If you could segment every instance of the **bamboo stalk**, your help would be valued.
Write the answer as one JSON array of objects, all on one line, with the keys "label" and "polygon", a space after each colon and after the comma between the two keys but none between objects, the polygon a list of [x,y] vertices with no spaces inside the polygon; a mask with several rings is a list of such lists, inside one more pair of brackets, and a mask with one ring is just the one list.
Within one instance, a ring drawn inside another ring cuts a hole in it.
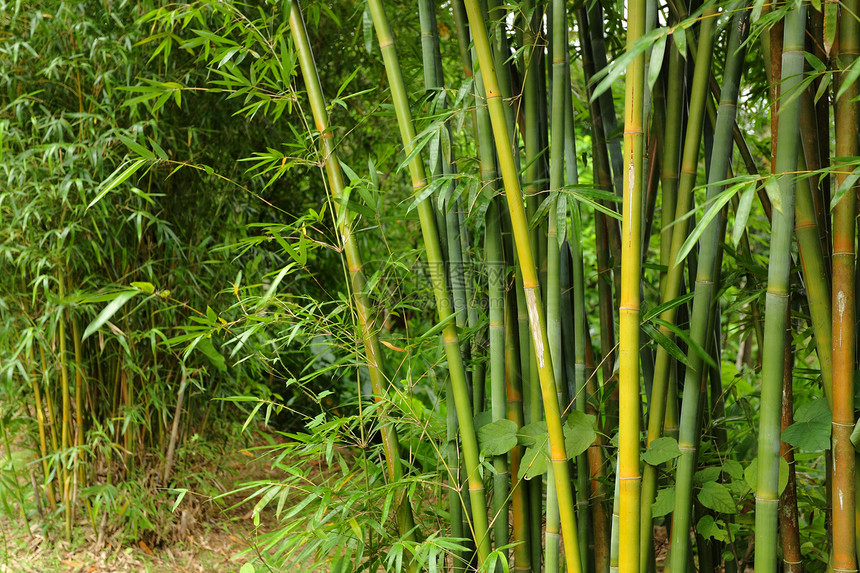
[{"label": "bamboo stalk", "polygon": [[[621,284],[619,318],[619,477],[619,570],[625,573],[635,573],[640,570],[639,556],[640,538],[640,494],[641,478],[639,462],[640,450],[639,430],[640,410],[640,366],[639,359],[642,203],[644,144],[644,119],[643,100],[645,84],[644,54],[640,54],[628,65],[625,87],[623,165],[624,169],[621,245]],[[628,2],[627,46],[629,50],[644,33],[646,5],[644,0]]]},{"label": "bamboo stalk", "polygon": [[[65,520],[65,533],[67,540],[71,540],[73,513],[71,491],[71,475],[67,463],[67,458],[70,446],[70,435],[71,414],[70,393],[66,351],[66,331],[65,320],[61,312],[57,318],[57,335],[59,342],[58,360],[59,362],[62,409],[61,441],[63,456],[61,465],[63,486],[62,490]],[[58,292],[60,301],[64,303],[65,295],[65,280],[63,270],[58,270]]]},{"label": "bamboo stalk", "polygon": [[[365,292],[365,280],[360,252],[352,233],[352,214],[341,207],[340,201],[344,194],[344,179],[334,147],[333,135],[329,129],[328,116],[325,100],[303,19],[298,2],[293,1],[289,18],[291,32],[298,52],[300,65],[308,93],[325,163],[325,169],[333,202],[344,251],[348,266],[356,315],[367,359],[367,365],[375,400],[380,401],[384,399],[387,381],[384,371],[384,360],[380,350],[373,319],[370,313],[370,305]],[[398,440],[395,428],[388,423],[381,427],[388,479],[394,484],[401,479],[402,473]],[[397,510],[398,529],[404,539],[415,541],[416,535],[411,505],[404,491]],[[181,403],[181,385],[177,408]]]},{"label": "bamboo stalk", "polygon": [[[425,198],[417,207],[436,301],[439,323],[444,324],[443,337],[460,427],[461,444],[472,509],[472,523],[474,538],[477,545],[479,565],[483,564],[490,552],[485,491],[480,469],[478,445],[471,412],[470,395],[456,325],[449,320],[452,313],[448,299],[448,291],[443,270],[443,261],[431,205]],[[401,70],[387,18],[381,0],[369,0],[368,4],[382,53],[403,144],[408,156],[415,145],[415,133]],[[415,155],[408,165],[414,191],[419,192],[427,186],[423,162],[419,153]]]},{"label": "bamboo stalk", "polygon": [[[756,543],[755,566],[757,573],[777,572],[777,547],[779,447],[780,440],[782,384],[784,364],[786,318],[789,307],[789,275],[791,263],[791,237],[794,224],[795,180],[799,139],[798,126],[801,99],[789,97],[782,102],[779,117],[780,126],[777,144],[776,172],[778,179],[782,209],[774,210],[765,315],[765,338],[767,342],[763,358],[756,497]],[[803,48],[806,18],[804,5],[790,9],[785,18],[785,34],[782,55],[782,95],[793,94],[802,77],[804,61]]]},{"label": "bamboo stalk", "polygon": [[[833,567],[834,573],[857,572],[855,522],[855,496],[853,475],[855,471],[855,452],[850,440],[855,421],[854,406],[855,333],[856,297],[855,288],[857,193],[860,188],[856,183],[839,200],[833,211],[833,299],[835,303],[832,314],[833,328],[833,401],[832,434],[833,470],[832,507]],[[860,122],[856,98],[860,92],[856,78],[846,85],[848,69],[860,55],[860,1],[846,0],[842,5],[839,21],[838,60],[841,72],[838,76],[841,96],[837,95],[835,114],[836,152],[837,157],[858,156],[857,126]],[[835,184],[838,193],[846,184],[847,169],[836,170]]]},{"label": "bamboo stalk", "polygon": [[553,466],[564,542],[566,563],[569,571],[581,571],[573,495],[570,481],[568,461],[565,450],[560,412],[557,400],[557,392],[551,359],[546,355],[548,342],[540,291],[524,207],[522,203],[523,197],[513,156],[502,102],[485,23],[477,0],[467,0],[466,7],[477,53],[482,71],[498,157],[503,179],[516,247],[523,276],[523,282],[535,357],[538,366],[542,398],[549,435],[551,461]]},{"label": "bamboo stalk", "polygon": [[[779,508],[780,515],[779,526],[783,551],[783,573],[803,573],[797,500],[795,459],[793,448],[783,440],[780,445],[780,455],[786,460],[789,470],[788,481],[785,489],[780,497]],[[783,431],[793,423],[793,375],[794,353],[791,343],[791,332],[787,329],[782,397],[781,429]]]},{"label": "bamboo stalk", "polygon": [[[514,551],[514,571],[523,572],[532,570],[530,558],[531,536],[527,521],[529,513],[527,491],[523,482],[518,476],[524,449],[522,445],[517,445],[510,451],[511,497],[512,519],[512,537],[511,542],[515,544]],[[508,292],[506,297],[504,325],[505,329],[505,376],[507,399],[507,417],[520,428],[524,422],[520,369],[516,322],[513,310],[516,301],[514,292]]]}]

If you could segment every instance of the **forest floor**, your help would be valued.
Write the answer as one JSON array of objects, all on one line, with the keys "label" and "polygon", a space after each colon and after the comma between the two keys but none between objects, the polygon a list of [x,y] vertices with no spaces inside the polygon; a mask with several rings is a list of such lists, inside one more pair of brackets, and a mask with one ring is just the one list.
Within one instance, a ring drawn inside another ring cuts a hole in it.
[{"label": "forest floor", "polygon": [[[10,511],[0,511],[0,573],[235,573],[254,556],[243,557],[257,535],[263,533],[275,523],[274,516],[264,510],[261,514],[261,526],[256,528],[251,517],[249,505],[239,505],[244,495],[237,493],[226,495],[215,503],[195,501],[195,492],[188,492],[179,508],[161,525],[163,533],[157,542],[143,534],[140,539],[124,539],[104,529],[104,519],[101,528],[94,528],[84,515],[78,515],[73,541],[63,540],[61,515],[48,526],[44,525],[49,521],[31,513],[28,525],[23,517],[11,518]],[[250,481],[276,478],[271,465],[252,451],[256,443],[248,447],[237,446],[222,458],[212,458],[204,468],[194,468],[209,476],[221,492],[228,492]],[[162,490],[151,495],[165,495]]]}]

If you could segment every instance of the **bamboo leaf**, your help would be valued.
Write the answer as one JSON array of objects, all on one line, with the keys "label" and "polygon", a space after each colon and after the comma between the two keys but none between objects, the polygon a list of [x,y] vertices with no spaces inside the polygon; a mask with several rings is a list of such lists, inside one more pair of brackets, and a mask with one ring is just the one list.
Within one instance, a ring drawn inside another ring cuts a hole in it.
[{"label": "bamboo leaf", "polygon": [[145,159],[152,160],[157,159],[154,153],[145,147],[130,138],[120,134],[117,134],[117,138],[121,140],[129,149]]},{"label": "bamboo leaf", "polygon": [[733,247],[737,248],[744,233],[751,209],[752,203],[755,196],[756,185],[751,184],[742,192],[735,215],[732,237],[732,243]]},{"label": "bamboo leaf", "polygon": [[671,330],[676,336],[680,338],[710,367],[717,367],[717,365],[713,358],[709,355],[701,345],[697,343],[689,336],[689,332],[673,324],[658,318],[656,318],[652,321],[659,326],[663,326]]},{"label": "bamboo leaf", "polygon": [[704,215],[694,228],[683,244],[676,259],[675,264],[680,265],[696,244],[701,236],[715,217],[721,213],[722,209],[732,198],[738,192],[742,185],[733,185],[723,191],[712,200],[708,202],[709,206]]},{"label": "bamboo leaf", "polygon": [[652,324],[648,323],[643,323],[641,326],[642,330],[653,340],[662,346],[674,358],[686,366],[690,366],[685,354],[672,340]]},{"label": "bamboo leaf", "polygon": [[81,342],[85,340],[113,317],[128,301],[142,291],[136,289],[132,291],[122,291],[116,294],[113,299],[86,328],[81,338]]},{"label": "bamboo leaf", "polygon": [[839,202],[845,195],[857,182],[860,177],[860,165],[853,172],[844,179],[831,200],[830,209],[833,210]]},{"label": "bamboo leaf", "polygon": [[121,165],[118,169],[113,172],[103,184],[102,189],[98,192],[96,196],[87,206],[87,210],[91,208],[110,192],[128,179],[138,171],[141,167],[147,163],[147,159],[138,159],[129,165],[125,164]]},{"label": "bamboo leaf", "polygon": [[664,57],[668,36],[664,35],[659,38],[653,47],[652,50],[648,73],[648,85],[650,90],[653,91],[663,65]]},{"label": "bamboo leaf", "polygon": [[209,361],[219,372],[227,372],[226,361],[223,355],[216,350],[210,337],[202,337],[195,348],[205,355]]}]

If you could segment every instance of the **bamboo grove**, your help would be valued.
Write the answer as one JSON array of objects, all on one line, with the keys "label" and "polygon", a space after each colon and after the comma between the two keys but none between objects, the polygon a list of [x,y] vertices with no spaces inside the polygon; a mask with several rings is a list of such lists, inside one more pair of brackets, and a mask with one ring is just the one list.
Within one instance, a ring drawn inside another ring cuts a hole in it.
[{"label": "bamboo grove", "polygon": [[[118,415],[89,409],[105,391],[119,410],[160,420],[156,435],[125,433],[124,451],[147,444],[163,453],[162,486],[169,485],[183,397],[193,373],[219,371],[226,389],[196,394],[250,405],[247,422],[278,409],[278,379],[296,391],[287,410],[302,418],[302,429],[288,434],[275,464],[297,464],[280,479],[247,485],[255,519],[276,503],[272,533],[254,541],[258,559],[283,568],[311,562],[325,570],[490,570],[648,573],[658,571],[857,571],[860,540],[855,463],[860,447],[854,379],[858,367],[856,226],[860,171],[860,7],[859,0],[783,2],[493,0],[227,3],[205,0],[138,11],[157,70],[128,87],[131,119],[148,124],[117,137],[128,151],[125,162],[90,177],[75,218],[123,201],[134,213],[170,194],[175,170],[195,171],[259,208],[218,206],[232,226],[207,236],[225,271],[206,278],[221,295],[194,307],[153,286],[167,269],[122,273],[106,287],[65,275],[59,249],[19,274],[48,298],[7,330],[18,338],[9,377],[23,375],[35,402],[41,482],[34,495],[61,509],[70,535],[78,488],[87,483],[79,458],[90,426]],[[178,113],[206,97],[216,98],[221,129],[261,130],[232,160],[245,164],[226,176],[175,147],[182,138],[152,132],[160,113]],[[176,412],[154,416],[131,382],[154,369],[162,374]],[[324,457],[336,476],[323,479],[296,467]],[[140,319],[147,306],[130,309],[132,299],[167,308]],[[121,346],[132,327],[139,350]],[[242,388],[242,383],[265,376],[270,384]],[[170,322],[186,334],[160,335]],[[290,192],[304,189],[315,207]]]}]

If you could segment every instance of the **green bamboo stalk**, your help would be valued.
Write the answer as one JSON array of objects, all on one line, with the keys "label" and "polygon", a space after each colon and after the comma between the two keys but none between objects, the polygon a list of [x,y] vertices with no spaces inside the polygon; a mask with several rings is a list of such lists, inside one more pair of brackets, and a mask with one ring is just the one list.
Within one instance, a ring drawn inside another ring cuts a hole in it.
[{"label": "green bamboo stalk", "polygon": [[540,291],[525,212],[522,202],[522,193],[514,160],[496,73],[485,23],[477,0],[467,0],[466,6],[475,45],[482,71],[498,157],[503,179],[516,247],[522,272],[535,358],[538,365],[542,397],[550,443],[550,457],[555,473],[555,481],[565,548],[566,563],[569,571],[581,571],[574,503],[569,474],[568,460],[565,451],[561,419],[552,362],[546,354],[548,343]]},{"label": "green bamboo stalk", "polygon": [[[380,350],[373,319],[365,290],[366,283],[361,256],[352,231],[353,216],[341,202],[344,196],[344,179],[335,149],[332,133],[329,128],[327,107],[298,1],[292,1],[289,19],[291,32],[298,54],[299,62],[307,90],[325,164],[325,169],[334,206],[335,214],[349,271],[356,315],[367,359],[367,365],[375,400],[380,401],[384,399],[387,381],[384,371],[384,360]],[[402,471],[397,434],[393,425],[385,424],[382,428],[382,437],[388,477],[392,483],[396,483],[402,478]],[[404,491],[398,503],[397,516],[398,530],[404,539],[413,541],[417,538],[411,504]]]},{"label": "green bamboo stalk", "polygon": [[[613,293],[613,272],[609,254],[609,237],[610,229],[617,229],[617,224],[603,213],[595,213],[596,258],[598,277],[600,335],[602,360],[602,385],[607,389],[614,378],[616,344]],[[601,190],[610,191],[612,187],[610,164],[604,133],[604,127],[599,103],[592,95],[591,79],[595,73],[591,53],[591,43],[587,37],[589,30],[588,14],[583,4],[576,12],[582,50],[582,61],[589,98],[589,106],[592,123],[592,137],[593,179]],[[606,421],[606,428],[614,428],[617,422],[617,397],[614,392],[601,402],[607,402]]]},{"label": "green bamboo stalk", "polygon": [[[566,57],[568,32],[564,0],[552,0],[552,95],[550,163],[550,193],[545,251],[547,264],[546,288],[547,298],[547,335],[559,406],[563,409],[565,401],[563,397],[565,365],[566,360],[562,351],[562,320],[561,309],[562,289],[560,273],[561,254],[560,245],[565,238],[566,200],[560,193],[564,183],[565,137],[565,114],[566,100],[565,93],[569,91],[566,71],[567,65]],[[546,572],[558,571],[559,523],[559,512],[554,484],[555,476],[551,468],[547,474],[546,544]],[[580,555],[584,556],[582,544],[588,538],[582,536],[581,523],[578,533]],[[562,218],[561,226],[558,218]]]},{"label": "green bamboo stalk", "polygon": [[[716,14],[715,9],[709,8],[703,14],[699,37],[700,47],[695,63],[690,102],[690,112],[685,135],[681,168],[675,203],[675,220],[679,220],[687,214],[691,207],[698,166],[708,88]],[[646,447],[662,435],[666,409],[670,372],[675,365],[664,345],[657,348],[647,431]],[[667,272],[664,283],[663,302],[672,301],[679,295],[683,279],[684,261],[679,261],[678,256],[687,236],[689,222],[682,222],[672,226],[672,239]],[[651,531],[651,507],[656,491],[656,467],[645,464],[641,503],[641,523],[640,554],[643,570],[650,562],[653,549],[652,544],[645,541],[645,533]],[[676,511],[682,508],[686,515],[680,517],[684,532],[688,527],[691,500],[681,499],[693,493],[685,487],[679,487],[676,496]],[[678,306],[662,311],[660,319],[671,324],[675,323]],[[711,173],[719,172],[718,181],[727,173],[727,163],[723,162],[723,168],[711,166]],[[661,326],[662,333],[671,340],[673,336],[671,329]],[[721,149],[723,154],[730,157],[730,140]],[[674,173],[671,166],[666,171],[667,179],[671,182]],[[667,155],[674,160],[675,151],[671,146]],[[698,407],[698,401],[693,401],[691,406],[694,413]],[[680,558],[686,559],[684,548],[680,549]],[[733,106],[737,95],[726,104]],[[670,94],[670,107],[674,102],[674,94]],[[696,436],[689,438],[695,448]],[[685,405],[688,392],[685,385]],[[675,144],[667,141],[667,147]],[[687,428],[687,436],[693,428]],[[686,433],[682,425],[681,434]]]},{"label": "green bamboo stalk", "polygon": [[[467,379],[456,325],[449,320],[452,313],[448,299],[448,291],[443,270],[443,261],[435,221],[429,201],[425,199],[417,206],[428,262],[430,269],[439,322],[444,325],[443,336],[460,428],[461,445],[472,510],[472,527],[477,548],[479,565],[483,564],[490,552],[485,491],[481,474],[477,438],[474,428]],[[382,53],[405,153],[409,156],[415,144],[415,133],[401,71],[390,28],[381,0],[369,0],[368,4]],[[408,165],[414,191],[419,192],[427,186],[421,155],[416,153]]]},{"label": "green bamboo stalk", "polygon": [[[576,410],[585,413],[588,409],[588,393],[586,388],[588,373],[586,364],[587,330],[587,316],[585,308],[585,287],[581,243],[581,211],[577,202],[567,201],[570,211],[567,233],[569,239],[568,252],[564,255],[570,264],[571,293],[566,299],[571,305],[573,312],[563,313],[563,316],[572,316],[574,320],[563,321],[573,329],[570,337],[573,341],[572,353],[566,350],[566,356],[573,356],[573,390],[571,394]],[[594,551],[589,551],[589,547],[595,544],[589,505],[590,471],[588,452],[579,455],[576,462],[577,480],[576,490],[577,502],[577,522],[583,570],[588,571],[595,569],[591,566]],[[574,116],[571,90],[567,88],[570,84],[570,51],[565,49],[564,129],[565,143],[564,149],[565,157],[566,180],[568,185],[577,185],[579,181],[576,153],[576,140],[574,128]]]},{"label": "green bamboo stalk", "polygon": [[774,211],[771,238],[765,318],[765,338],[767,342],[763,355],[761,402],[758,455],[758,473],[756,493],[756,544],[755,567],[757,573],[777,572],[777,558],[778,488],[780,426],[786,319],[789,306],[789,277],[791,262],[791,237],[794,224],[795,190],[795,177],[799,140],[798,128],[800,109],[800,98],[791,97],[802,80],[806,9],[803,5],[790,9],[785,18],[785,32],[782,56],[782,88],[783,102],[780,108],[776,166],[782,209]]},{"label": "green bamboo stalk", "polygon": [[[833,467],[832,510],[833,567],[834,573],[857,572],[854,475],[855,471],[855,452],[850,440],[855,421],[854,414],[854,395],[856,288],[855,275],[856,253],[855,248],[858,186],[855,182],[838,201],[833,211],[833,299],[835,303],[832,313],[833,329],[833,402],[832,433]],[[860,91],[856,77],[848,85],[848,69],[860,55],[860,1],[848,0],[842,3],[839,21],[839,90],[842,94],[837,94],[835,115],[836,153],[838,157],[858,156],[857,127],[860,121],[856,99]],[[836,170],[835,184],[838,194],[846,185],[847,169]]]},{"label": "green bamboo stalk", "polygon": [[[667,107],[664,145],[662,149],[661,180],[662,197],[661,242],[661,264],[671,271],[661,274],[661,300],[667,302],[678,295],[681,272],[673,262],[673,253],[676,259],[680,244],[673,250],[673,234],[681,225],[671,225],[678,210],[677,195],[681,149],[680,140],[683,107],[682,60],[679,52],[672,43],[669,57]],[[648,412],[646,448],[650,448],[651,443],[662,435],[669,398],[669,382],[674,369],[674,363],[664,348],[658,347]],[[657,468],[645,463],[643,470],[640,546],[641,571],[649,571],[653,555],[651,504],[656,496],[657,478]],[[664,314],[660,319],[674,322],[675,310]],[[663,334],[672,333],[667,329],[662,329]],[[670,276],[673,282],[669,286]]]},{"label": "green bamboo stalk", "polygon": [[[815,335],[816,347],[826,397],[832,409],[832,382],[833,378],[831,306],[830,287],[828,278],[827,263],[822,247],[821,238],[811,187],[812,179],[800,176],[797,181],[795,227],[810,316]],[[798,160],[800,170],[806,170],[806,159],[801,153]]]},{"label": "green bamboo stalk", "polygon": [[[502,245],[500,211],[498,204],[498,199],[494,197],[489,205],[486,222],[486,256],[489,290],[489,321],[491,412],[493,421],[505,419],[508,413],[505,360],[505,295],[504,290],[505,264]],[[492,520],[494,541],[497,548],[507,545],[509,522],[508,517],[509,471],[506,455],[500,455],[493,458],[495,473],[493,477]]]},{"label": "green bamboo stalk", "polygon": [[[692,347],[687,354],[689,364],[686,368],[679,440],[682,455],[678,461],[675,506],[672,525],[672,571],[684,571],[689,555],[689,533],[692,504],[692,480],[697,458],[701,412],[700,390],[707,374],[702,358]],[[742,8],[735,15],[727,51],[727,59],[710,163],[706,203],[712,203],[725,187],[720,183],[730,171],[731,150],[740,79],[742,72],[745,52],[742,47],[747,31],[748,12]],[[721,227],[719,218],[715,217],[708,225],[700,240],[694,296],[690,324],[690,335],[694,344],[707,349],[713,326],[716,322],[712,300],[719,277],[719,240],[724,231]],[[699,69],[699,61],[704,52],[711,52],[706,35],[711,33],[715,12],[709,9],[704,12],[696,70],[697,78],[700,71],[705,78],[709,73],[708,64],[703,71]]]}]

